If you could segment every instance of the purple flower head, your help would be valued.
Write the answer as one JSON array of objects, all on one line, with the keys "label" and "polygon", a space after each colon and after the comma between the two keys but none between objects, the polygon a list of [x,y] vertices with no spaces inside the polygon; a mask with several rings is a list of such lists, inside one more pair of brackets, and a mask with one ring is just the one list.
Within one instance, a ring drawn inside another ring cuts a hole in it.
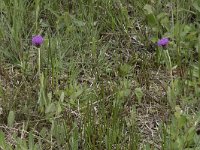
[{"label": "purple flower head", "polygon": [[158,46],[160,46],[164,47],[168,45],[169,41],[169,39],[167,38],[163,38],[161,39],[157,42]]},{"label": "purple flower head", "polygon": [[42,36],[38,35],[34,36],[32,38],[32,44],[37,47],[40,47],[44,40]]}]

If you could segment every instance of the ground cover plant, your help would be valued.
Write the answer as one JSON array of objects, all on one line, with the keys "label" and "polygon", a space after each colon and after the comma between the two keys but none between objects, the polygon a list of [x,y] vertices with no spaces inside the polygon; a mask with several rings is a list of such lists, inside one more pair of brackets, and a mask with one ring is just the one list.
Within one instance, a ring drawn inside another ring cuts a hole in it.
[{"label": "ground cover plant", "polygon": [[54,150],[77,149],[135,150],[139,149],[152,150],[165,150],[200,149],[200,113],[199,109],[200,83],[200,0],[110,0],[1,0],[0,5],[0,112],[0,149],[7,150],[44,150],[49,149]]}]

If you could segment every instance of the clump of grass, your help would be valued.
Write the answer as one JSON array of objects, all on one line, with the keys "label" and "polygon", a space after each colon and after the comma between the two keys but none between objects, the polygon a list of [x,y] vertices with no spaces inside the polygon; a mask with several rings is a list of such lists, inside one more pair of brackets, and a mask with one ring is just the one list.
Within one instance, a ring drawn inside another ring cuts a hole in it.
[{"label": "clump of grass", "polygon": [[[198,30],[199,10],[197,0],[193,4],[186,1],[158,1],[156,6],[154,1],[148,2],[144,0],[136,2],[130,2],[122,0],[114,1],[82,1],[78,2],[71,0],[67,2],[54,0],[50,2],[37,0],[31,1],[22,0],[10,1],[3,0],[0,4],[0,40],[1,44],[0,49],[1,53],[0,58],[0,84],[0,117],[0,149],[131,149],[175,149],[198,148],[199,144],[198,128],[199,120],[198,114],[199,80],[199,34]],[[32,35],[41,35],[45,39],[38,53],[31,43]],[[157,44],[158,40],[164,37],[168,38],[167,44]]]}]

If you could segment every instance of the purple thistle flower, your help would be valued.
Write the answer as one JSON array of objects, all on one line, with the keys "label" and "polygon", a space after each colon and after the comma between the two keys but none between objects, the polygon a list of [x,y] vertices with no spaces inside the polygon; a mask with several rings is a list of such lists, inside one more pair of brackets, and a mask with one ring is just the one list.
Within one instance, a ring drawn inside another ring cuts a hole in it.
[{"label": "purple thistle flower", "polygon": [[168,45],[169,41],[169,39],[167,38],[163,38],[161,39],[157,42],[158,46],[166,47]]},{"label": "purple thistle flower", "polygon": [[37,47],[40,47],[44,40],[42,36],[40,35],[35,35],[37,36],[33,36],[32,39],[32,44]]}]

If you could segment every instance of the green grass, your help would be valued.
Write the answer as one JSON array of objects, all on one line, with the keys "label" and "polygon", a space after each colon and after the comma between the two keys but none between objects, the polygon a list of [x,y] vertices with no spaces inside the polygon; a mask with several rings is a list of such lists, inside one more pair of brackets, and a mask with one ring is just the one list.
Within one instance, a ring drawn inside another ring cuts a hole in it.
[{"label": "green grass", "polygon": [[[62,150],[69,149],[75,150],[80,149],[135,150],[139,149],[152,150],[163,149],[161,150],[200,149],[199,136],[199,122],[200,70],[199,35],[200,9],[199,0],[177,1],[155,0],[150,1],[144,0],[138,1],[116,0],[81,0],[77,1],[73,0],[66,1],[62,0],[34,0],[30,1],[24,0],[1,0],[0,5],[0,94],[0,149],[33,150],[58,149]],[[31,44],[32,35],[41,34],[45,40],[40,49],[40,60],[38,56],[38,49]],[[156,42],[163,37],[170,37],[170,43],[166,48],[158,47]]]}]

